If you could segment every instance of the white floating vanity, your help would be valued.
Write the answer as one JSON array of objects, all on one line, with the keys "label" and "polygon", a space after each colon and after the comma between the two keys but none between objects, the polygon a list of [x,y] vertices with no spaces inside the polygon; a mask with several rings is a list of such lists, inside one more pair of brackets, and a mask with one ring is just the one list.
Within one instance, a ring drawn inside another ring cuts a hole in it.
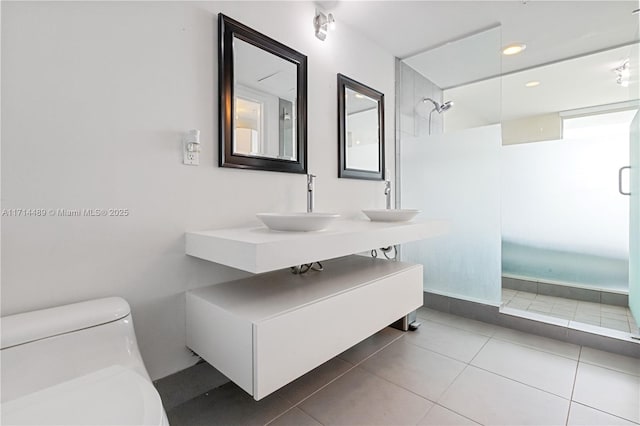
[{"label": "white floating vanity", "polygon": [[[295,233],[275,232],[262,227],[190,232],[186,236],[186,254],[259,274],[247,278],[188,291],[186,297],[187,346],[258,400],[264,397],[423,305],[422,265],[364,257],[352,254],[378,248],[433,237],[447,232],[444,222],[384,223],[355,220],[337,220],[328,230],[311,233]],[[289,267],[323,260],[324,270],[295,275],[290,272]]]},{"label": "white floating vanity", "polygon": [[253,273],[261,273],[297,265],[330,259],[371,250],[377,248],[430,238],[445,233],[447,229],[446,223],[441,221],[415,222],[372,222],[368,220],[354,220],[338,219],[327,230],[316,232],[284,232],[272,231],[263,226],[235,228],[193,232],[186,232],[186,254]]}]

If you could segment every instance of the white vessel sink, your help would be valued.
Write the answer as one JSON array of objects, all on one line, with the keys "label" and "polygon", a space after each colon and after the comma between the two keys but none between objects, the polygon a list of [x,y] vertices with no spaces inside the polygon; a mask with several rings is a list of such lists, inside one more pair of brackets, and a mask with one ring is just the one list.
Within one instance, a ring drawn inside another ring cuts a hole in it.
[{"label": "white vessel sink", "polygon": [[414,209],[373,209],[369,210],[363,210],[364,214],[368,216],[371,221],[386,222],[404,222],[412,220],[416,215],[420,213],[420,210]]},{"label": "white vessel sink", "polygon": [[339,217],[339,214],[319,213],[259,213],[255,215],[270,229],[278,231],[301,232],[318,231],[326,229],[332,221]]}]

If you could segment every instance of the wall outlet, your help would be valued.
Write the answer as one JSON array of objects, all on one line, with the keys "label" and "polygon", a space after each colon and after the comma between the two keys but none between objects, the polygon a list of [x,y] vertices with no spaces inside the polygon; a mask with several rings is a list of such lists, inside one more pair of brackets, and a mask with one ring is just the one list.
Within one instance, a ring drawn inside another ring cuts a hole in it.
[{"label": "wall outlet", "polygon": [[199,165],[199,152],[192,151],[188,151],[186,146],[185,145],[183,164],[188,165]]},{"label": "wall outlet", "polygon": [[193,129],[188,131],[183,140],[183,164],[188,165],[199,165],[200,142],[199,138],[200,134],[200,131],[196,129]]}]

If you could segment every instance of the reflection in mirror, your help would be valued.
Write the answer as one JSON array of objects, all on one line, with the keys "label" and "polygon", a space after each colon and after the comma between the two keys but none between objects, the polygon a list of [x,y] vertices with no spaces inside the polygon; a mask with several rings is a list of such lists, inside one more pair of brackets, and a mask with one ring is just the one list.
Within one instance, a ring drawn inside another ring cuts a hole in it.
[{"label": "reflection in mirror", "polygon": [[306,89],[307,83],[306,56],[221,14],[219,18],[220,149],[219,165],[225,167],[243,168],[298,173],[306,173]]},{"label": "reflection in mirror", "polygon": [[343,177],[378,180],[383,179],[384,155],[383,122],[383,94],[350,79],[338,73],[339,133],[339,177]]},{"label": "reflection in mirror", "polygon": [[377,101],[367,96],[348,88],[345,93],[346,127],[346,169],[353,169],[377,172],[379,171],[378,126],[378,120]]},{"label": "reflection in mirror", "polygon": [[[234,79],[234,143],[233,154],[288,160],[296,160],[297,153],[295,149],[296,138],[294,133],[296,118],[295,109],[297,93],[296,82],[296,65],[244,41],[234,37]],[[254,64],[260,64],[259,68]]]}]

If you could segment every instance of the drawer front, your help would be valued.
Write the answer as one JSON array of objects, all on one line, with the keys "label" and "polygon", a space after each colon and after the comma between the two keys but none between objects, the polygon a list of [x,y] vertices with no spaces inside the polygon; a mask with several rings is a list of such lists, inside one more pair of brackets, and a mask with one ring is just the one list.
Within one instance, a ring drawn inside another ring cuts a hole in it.
[{"label": "drawer front", "polygon": [[254,324],[254,398],[258,400],[292,381],[421,306],[423,302],[422,265],[416,265],[411,268],[394,275],[380,279],[333,297],[318,301],[298,309],[258,323]]}]

